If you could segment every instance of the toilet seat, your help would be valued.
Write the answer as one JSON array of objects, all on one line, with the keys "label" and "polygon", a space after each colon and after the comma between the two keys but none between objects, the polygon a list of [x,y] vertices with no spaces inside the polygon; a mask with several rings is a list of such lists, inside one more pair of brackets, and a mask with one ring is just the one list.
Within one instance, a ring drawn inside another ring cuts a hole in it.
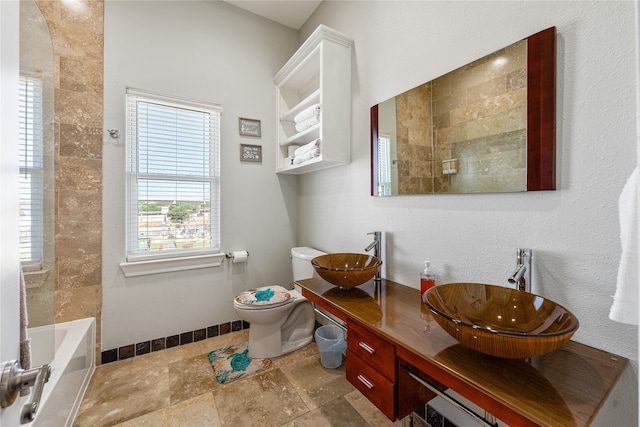
[{"label": "toilet seat", "polygon": [[234,304],[237,308],[244,309],[252,309],[256,310],[273,308],[285,305],[291,303],[295,299],[288,290],[280,286],[268,286],[254,289],[244,292],[237,296],[234,300]]}]

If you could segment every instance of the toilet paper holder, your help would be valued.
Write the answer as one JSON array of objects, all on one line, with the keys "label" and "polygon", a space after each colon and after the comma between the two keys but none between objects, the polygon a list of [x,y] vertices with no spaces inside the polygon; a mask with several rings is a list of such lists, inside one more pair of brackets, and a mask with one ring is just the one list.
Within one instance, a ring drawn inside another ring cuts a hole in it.
[{"label": "toilet paper holder", "polygon": [[[226,259],[227,258],[233,259],[234,257],[233,252],[226,252],[225,255]],[[246,253],[247,258],[249,256],[249,252],[248,251],[245,251]]]}]

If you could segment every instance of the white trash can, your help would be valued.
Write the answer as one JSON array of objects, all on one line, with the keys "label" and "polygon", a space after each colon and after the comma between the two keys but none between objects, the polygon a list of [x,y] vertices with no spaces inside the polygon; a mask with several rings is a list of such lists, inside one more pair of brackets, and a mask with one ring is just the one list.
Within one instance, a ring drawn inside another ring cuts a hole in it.
[{"label": "white trash can", "polygon": [[321,363],[323,367],[332,369],[340,367],[342,363],[342,358],[343,354],[346,350],[346,343],[343,332],[338,326],[330,325],[326,325],[318,328],[315,333],[315,338],[321,358]]}]

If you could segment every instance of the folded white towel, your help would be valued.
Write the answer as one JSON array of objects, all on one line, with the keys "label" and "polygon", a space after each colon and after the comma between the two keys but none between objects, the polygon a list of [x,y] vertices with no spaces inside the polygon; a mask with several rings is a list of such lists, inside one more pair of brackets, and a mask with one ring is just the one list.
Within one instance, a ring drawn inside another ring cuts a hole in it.
[{"label": "folded white towel", "polygon": [[308,119],[318,116],[320,112],[321,108],[321,104],[315,104],[303,110],[294,117],[294,122],[301,123]]},{"label": "folded white towel", "polygon": [[297,132],[301,132],[319,123],[319,117],[316,116],[305,120],[305,121],[296,124],[295,127]]},{"label": "folded white towel", "polygon": [[320,155],[320,150],[317,148],[315,149],[307,152],[300,156],[295,156],[293,162],[294,165],[298,165],[303,163],[311,159]]},{"label": "folded white towel", "polygon": [[619,199],[619,209],[620,235],[622,250],[617,279],[617,286],[613,304],[610,310],[609,318],[614,321],[637,325],[639,320],[638,313],[638,289],[640,285],[639,264],[639,242],[640,238],[638,220],[639,221],[638,213],[640,177],[640,172],[637,166],[624,186]]},{"label": "folded white towel", "polygon": [[296,148],[294,152],[294,156],[299,156],[303,155],[308,152],[317,148],[319,148],[320,144],[320,139],[318,138],[300,147]]}]

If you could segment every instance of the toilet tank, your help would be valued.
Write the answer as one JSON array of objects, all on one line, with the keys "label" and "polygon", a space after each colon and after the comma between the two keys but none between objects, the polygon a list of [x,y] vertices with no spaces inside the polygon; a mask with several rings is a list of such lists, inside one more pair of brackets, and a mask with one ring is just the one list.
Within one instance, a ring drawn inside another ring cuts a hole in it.
[{"label": "toilet tank", "polygon": [[325,253],[309,247],[296,247],[291,249],[292,268],[294,281],[311,278],[314,272],[314,269],[311,263],[312,259]]}]

